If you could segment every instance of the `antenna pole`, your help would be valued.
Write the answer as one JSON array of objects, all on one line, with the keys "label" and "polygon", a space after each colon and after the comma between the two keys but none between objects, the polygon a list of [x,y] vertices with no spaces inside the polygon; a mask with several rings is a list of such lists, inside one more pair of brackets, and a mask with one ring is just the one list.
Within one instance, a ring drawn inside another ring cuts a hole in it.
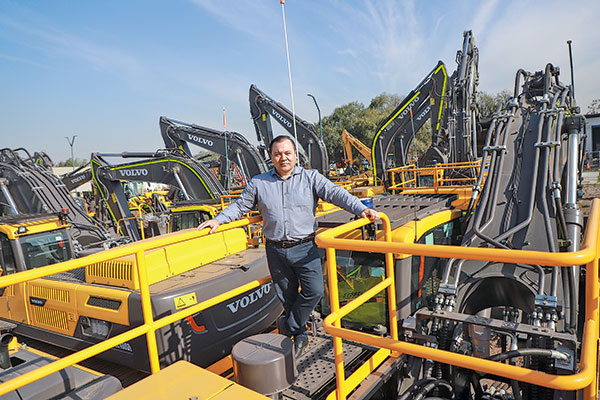
[{"label": "antenna pole", "polygon": [[227,136],[226,115],[226,111],[224,106],[223,108],[223,123],[224,133],[223,131],[224,136],[225,152],[225,159],[224,161],[226,165],[226,187],[228,194],[230,194],[231,188],[230,181],[231,175],[230,177],[229,164],[228,153]]},{"label": "antenna pole", "polygon": [[567,42],[569,50],[570,67],[571,77],[571,98],[573,102],[573,106],[575,101],[574,80],[573,61],[572,54],[572,50],[571,46],[572,42],[573,41],[569,40]]},{"label": "antenna pole", "polygon": [[297,131],[295,113],[295,106],[294,101],[292,81],[291,68],[290,62],[288,41],[287,34],[286,21],[284,8],[285,0],[280,0],[281,7],[282,11],[282,15],[284,32],[286,51],[287,62],[288,68],[289,86],[290,90],[291,104],[293,124],[294,137],[296,149],[296,165],[300,164],[299,163],[298,148]]}]

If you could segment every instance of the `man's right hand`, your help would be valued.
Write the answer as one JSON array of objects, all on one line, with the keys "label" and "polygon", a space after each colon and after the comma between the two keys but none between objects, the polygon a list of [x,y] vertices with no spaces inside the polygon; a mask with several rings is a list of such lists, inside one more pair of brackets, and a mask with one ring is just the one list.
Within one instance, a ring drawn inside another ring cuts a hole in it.
[{"label": "man's right hand", "polygon": [[201,230],[207,227],[211,228],[210,229],[209,234],[212,234],[220,225],[219,221],[215,219],[210,219],[200,224],[197,228],[197,230]]}]

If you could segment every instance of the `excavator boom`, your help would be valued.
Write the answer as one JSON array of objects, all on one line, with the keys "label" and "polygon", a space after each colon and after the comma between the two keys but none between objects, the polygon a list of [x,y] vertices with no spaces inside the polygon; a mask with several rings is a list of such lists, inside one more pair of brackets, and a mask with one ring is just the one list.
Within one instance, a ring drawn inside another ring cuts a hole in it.
[{"label": "excavator boom", "polygon": [[417,131],[424,125],[427,120],[432,119],[432,142],[438,141],[441,117],[447,81],[447,74],[445,66],[441,60],[437,65],[415,89],[411,91],[389,116],[380,123],[373,141],[371,157],[374,175],[378,177],[387,185],[388,178],[386,172],[388,168],[387,157],[393,143],[397,141],[395,156],[395,162],[397,166],[408,164],[410,146]]},{"label": "excavator boom", "polygon": [[344,149],[345,158],[351,164],[353,164],[352,147],[354,147],[369,163],[371,166],[372,160],[372,154],[371,150],[358,139],[352,135],[345,129],[342,132],[342,141]]},{"label": "excavator boom", "polygon": [[[99,226],[98,221],[88,215],[86,211],[81,208],[70,194],[66,185],[55,175],[50,170],[51,161],[46,156],[45,161],[39,163],[24,149],[1,149],[0,154],[0,210],[4,215],[31,214],[54,212],[62,212],[70,224],[79,228],[71,230],[70,234],[84,247],[93,247],[98,246],[108,240],[112,240],[111,234]],[[19,155],[19,151],[24,151],[28,157],[24,158]],[[40,160],[45,158],[36,158]]]},{"label": "excavator boom", "polygon": [[252,177],[268,170],[267,165],[265,161],[260,154],[247,140],[244,136],[236,132],[224,132],[201,126],[178,121],[162,116],[160,119],[160,124],[161,134],[167,148],[181,148],[187,155],[192,156],[188,144],[194,144],[212,152],[216,153],[232,162],[239,167],[244,185]]},{"label": "excavator boom", "polygon": [[[102,198],[106,204],[109,212],[117,227],[117,233],[123,230],[133,240],[141,239],[136,222],[128,207],[128,199],[120,182],[125,181],[133,182],[138,181],[160,183],[176,187],[182,192],[186,200],[196,200],[217,201],[224,193],[224,189],[214,175],[203,165],[192,158],[172,150],[164,152],[150,153],[123,153],[117,154],[103,153],[92,153],[91,162],[93,177]],[[105,161],[104,157],[113,156],[143,158],[134,162],[112,165]]]},{"label": "excavator boom", "polygon": [[[268,96],[254,85],[250,86],[249,93],[250,111],[256,131],[258,140],[263,143],[260,148],[266,160],[269,156],[266,148],[273,138],[273,133],[270,118],[274,117],[277,122],[294,138],[294,117],[291,111],[281,104]],[[326,146],[313,127],[309,122],[301,119],[296,115],[295,120],[297,139],[306,156],[300,155],[300,163],[307,165],[311,168],[316,169],[326,176],[329,168],[328,157]]]}]

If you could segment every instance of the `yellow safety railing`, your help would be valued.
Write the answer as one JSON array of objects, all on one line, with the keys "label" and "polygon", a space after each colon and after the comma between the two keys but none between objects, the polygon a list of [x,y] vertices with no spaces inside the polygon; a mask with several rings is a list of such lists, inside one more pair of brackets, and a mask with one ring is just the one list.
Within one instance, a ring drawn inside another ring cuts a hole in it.
[{"label": "yellow safety railing", "polygon": [[[269,276],[256,280],[185,309],[157,320],[153,319],[148,281],[146,259],[145,253],[150,250],[194,239],[207,234],[208,230],[199,231],[195,230],[188,230],[174,235],[160,236],[143,241],[132,243],[80,258],[36,269],[0,277],[0,288],[84,267],[87,265],[129,255],[135,255],[138,275],[144,324],[65,357],[6,382],[0,384],[0,396],[103,352],[125,342],[146,334],[150,364],[152,373],[158,372],[160,369],[155,332],[159,329],[232,298],[272,280]],[[219,227],[216,232],[222,231],[260,222],[262,217],[253,217],[236,221]]]},{"label": "yellow safety railing", "polygon": [[[234,201],[232,200],[240,197],[243,190],[237,190],[232,192],[232,194],[226,195],[221,195],[221,210],[223,210]],[[262,237],[262,228],[252,231],[249,223],[246,228],[246,232],[249,240],[251,240],[255,237]],[[249,218],[259,215],[259,211],[250,211],[246,216]],[[231,199],[228,203],[223,199]]]},{"label": "yellow safety railing", "polygon": [[[565,390],[584,390],[584,399],[598,399],[597,355],[599,334],[599,281],[598,269],[599,257],[600,199],[594,199],[581,250],[575,252],[555,253],[536,251],[481,248],[391,242],[389,238],[390,222],[385,214],[380,213],[386,234],[386,241],[366,241],[335,238],[338,236],[368,224],[370,220],[363,218],[317,234],[316,243],[326,249],[331,312],[324,320],[324,329],[334,337],[337,388],[328,398],[344,399],[362,380],[357,371],[345,379],[342,352],[342,338],[378,347],[394,356],[404,353],[414,356],[554,389]],[[586,264],[585,319],[578,373],[570,375],[555,375],[516,366],[423,346],[398,340],[395,315],[391,315],[396,301],[393,292],[394,285],[393,254],[408,254],[426,256],[563,267]],[[340,308],[338,294],[335,249],[386,253],[386,279],[347,304]],[[341,319],[386,287],[390,312],[391,337],[386,338],[341,327]],[[377,367],[372,359],[362,366],[366,370],[373,370]]]},{"label": "yellow safety railing", "polygon": [[131,217],[125,217],[118,220],[117,221],[117,237],[119,237],[121,232],[121,223],[125,224],[125,221],[130,220],[134,220],[134,219],[139,221],[141,236],[142,240],[145,239],[145,235],[143,227],[143,212],[141,208],[142,208],[143,204],[138,204],[137,207],[138,211],[137,214]]},{"label": "yellow safety railing", "polygon": [[[387,170],[390,175],[390,184],[387,190],[396,191],[401,191],[409,189],[415,189],[432,188],[437,192],[442,188],[445,190],[455,188],[461,188],[467,185],[472,185],[476,183],[481,165],[481,160],[476,161],[456,163],[436,164],[434,166],[417,168],[416,164],[412,164]],[[451,171],[469,171],[469,174],[463,176],[448,173]],[[431,177],[430,184],[422,185],[423,177]],[[396,182],[396,176],[399,176],[399,182]]]},{"label": "yellow safety railing", "polygon": [[377,185],[377,182],[382,185],[382,181],[377,177],[373,178],[371,173],[370,175],[367,171],[355,176],[343,176],[332,178],[331,179],[335,184],[347,190],[360,186],[369,185]]},{"label": "yellow safety railing", "polygon": [[[227,195],[221,195],[220,198],[221,210],[222,210],[228,206],[234,200],[232,199],[236,199],[240,197],[243,191],[242,189],[238,189],[238,190],[231,191],[231,193]],[[225,201],[225,199],[229,199],[229,201]]]}]

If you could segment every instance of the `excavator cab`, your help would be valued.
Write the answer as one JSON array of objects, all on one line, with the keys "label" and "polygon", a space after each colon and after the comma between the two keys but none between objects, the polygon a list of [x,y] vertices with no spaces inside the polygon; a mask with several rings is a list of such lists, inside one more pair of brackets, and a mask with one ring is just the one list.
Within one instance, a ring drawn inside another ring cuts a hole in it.
[{"label": "excavator cab", "polygon": [[186,205],[184,206],[175,207],[169,210],[168,232],[175,232],[186,229],[195,228],[203,222],[213,218],[217,215],[218,211],[215,207],[204,205]]},{"label": "excavator cab", "polygon": [[0,218],[0,237],[2,256],[2,270],[7,274],[41,267],[65,261],[72,259],[74,254],[73,245],[67,230],[68,226],[63,224],[60,217],[52,214],[41,215],[17,216]]}]

